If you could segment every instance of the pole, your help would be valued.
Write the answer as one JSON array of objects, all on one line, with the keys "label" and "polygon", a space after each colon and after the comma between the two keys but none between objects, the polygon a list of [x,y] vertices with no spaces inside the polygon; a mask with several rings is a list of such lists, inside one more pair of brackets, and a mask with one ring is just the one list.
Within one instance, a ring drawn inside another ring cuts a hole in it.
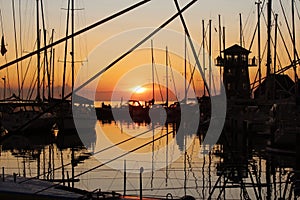
[{"label": "pole", "polygon": [[42,151],[38,150],[37,164],[37,179],[41,178],[40,177],[40,156],[41,152]]},{"label": "pole", "polygon": [[[203,50],[203,63],[204,75],[203,79],[205,79],[205,69],[206,71],[205,63],[205,31],[204,20],[202,20],[202,27],[203,35],[202,40],[203,48],[202,46]],[[205,97],[206,93],[205,85],[204,83],[203,93],[204,91],[204,95]]]},{"label": "pole", "polygon": [[[257,38],[258,36],[258,70],[259,82],[259,86],[261,86],[261,81],[262,77],[261,70],[261,38],[259,37],[261,37],[260,33],[261,35],[260,26],[260,4],[261,4],[260,0],[257,1],[259,2],[256,2],[257,6],[257,16],[258,22],[257,27],[258,33]],[[259,90],[260,95],[261,93],[261,87],[259,87],[260,88]]]},{"label": "pole", "polygon": [[208,87],[210,91],[211,94],[212,84],[212,65],[211,61],[212,53],[212,46],[211,41],[212,37],[211,32],[211,24],[212,20],[209,20],[209,87]]},{"label": "pole", "polygon": [[184,82],[184,103],[187,104],[187,59],[186,61],[187,57],[187,36],[185,33],[185,37],[184,48],[185,48],[184,53],[184,77],[185,77]]},{"label": "pole", "polygon": [[6,97],[6,77],[5,76],[1,79],[4,81],[4,85],[3,98],[5,101]]},{"label": "pole", "polygon": [[267,65],[266,63],[267,71],[267,79],[266,98],[269,99],[270,97],[271,92],[272,92],[270,88],[272,83],[271,82],[270,78],[271,70],[271,22],[272,4],[272,0],[268,0],[268,5],[267,22]]},{"label": "pole", "polygon": [[[67,58],[68,44],[68,40],[65,40],[64,58],[63,77],[62,90],[61,98],[63,99],[65,95],[64,92],[65,94],[65,80],[66,72]],[[68,0],[67,14],[66,31],[66,37],[68,36],[69,26],[69,16],[70,4],[70,0]]]},{"label": "pole", "polygon": [[37,17],[36,21],[37,25],[36,30],[37,28],[36,32],[37,36],[37,52],[38,50],[37,57],[37,96],[36,98],[39,102],[40,98],[40,38],[39,17],[39,0],[36,0],[36,10],[37,16],[35,17]]},{"label": "pole", "polygon": [[142,166],[140,169],[140,200],[142,200],[143,197],[142,192],[143,188],[142,181],[142,174],[144,170],[144,169]]},{"label": "pole", "polygon": [[166,107],[168,107],[168,102],[169,98],[168,89],[169,88],[168,85],[168,49],[166,46]]},{"label": "pole", "polygon": [[127,183],[126,178],[126,174],[127,176],[126,171],[126,160],[124,160],[124,180],[123,185],[124,189],[123,192],[123,196],[127,195],[126,194],[126,181]]},{"label": "pole", "polygon": [[241,13],[239,13],[240,23],[240,46],[243,47],[243,39],[242,26],[242,17]]},{"label": "pole", "polygon": [[155,88],[155,84],[154,69],[154,59],[153,44],[153,40],[151,40],[151,50],[152,66],[152,104],[154,104],[155,100],[155,90],[154,92]]},{"label": "pole", "polygon": [[275,32],[274,47],[274,67],[273,72],[275,75],[276,71],[276,66],[277,50],[277,37],[278,21],[278,14],[275,14]]},{"label": "pole", "polygon": [[4,183],[5,179],[4,175],[5,175],[4,167],[2,167],[2,180]]},{"label": "pole", "polygon": [[296,47],[296,42],[295,25],[295,21],[294,17],[295,19],[294,9],[295,5],[294,4],[294,0],[292,0],[292,23],[293,39],[293,52],[294,56],[293,60],[294,68],[294,74],[295,88],[296,100],[298,97],[298,80],[297,71],[296,58],[297,54]]},{"label": "pole", "polygon": [[[221,36],[222,38],[221,33],[222,35],[221,31],[222,33],[221,24],[221,16],[219,13],[218,17],[219,25],[219,57],[222,58],[222,53],[221,55],[222,49],[222,44],[221,40],[222,42]],[[219,70],[220,76],[220,80],[219,78],[220,84],[220,91],[221,93],[222,83],[222,68],[220,65],[220,72]]]},{"label": "pole", "polygon": [[271,12],[272,6],[272,0],[268,0],[268,6],[267,23],[268,23],[267,26],[267,43],[268,41],[267,46],[267,77],[269,77],[271,72],[271,14],[272,10]]},{"label": "pole", "polygon": [[55,68],[55,49],[53,49],[53,53],[52,51],[53,55],[52,64],[52,98],[54,98],[54,82]]},{"label": "pole", "polygon": [[223,26],[223,52],[225,49],[225,45],[226,41],[225,34],[225,26]]},{"label": "pole", "polygon": [[[72,175],[71,173],[72,178],[71,176],[72,182],[72,187],[74,190],[74,175],[75,177],[74,173],[75,161],[74,150],[75,152],[74,148],[72,148],[71,157],[71,167],[72,165],[71,171]],[[69,181],[69,178],[68,179]]]},{"label": "pole", "polygon": [[[72,64],[71,62],[72,68],[72,90],[71,90],[73,93],[74,85],[74,59],[75,55],[74,50],[74,37],[72,37],[71,40],[71,44],[72,54],[71,52],[72,60]],[[72,14],[71,21],[72,26],[71,29],[71,34],[74,35],[74,0],[72,0],[71,11],[71,16]]]}]

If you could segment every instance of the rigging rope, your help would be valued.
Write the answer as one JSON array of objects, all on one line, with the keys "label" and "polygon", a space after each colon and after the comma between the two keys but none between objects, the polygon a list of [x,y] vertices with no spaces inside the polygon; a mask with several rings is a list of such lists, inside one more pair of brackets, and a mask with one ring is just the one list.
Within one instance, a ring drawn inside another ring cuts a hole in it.
[{"label": "rigging rope", "polygon": [[171,61],[170,56],[168,56],[169,58],[170,67],[171,71],[172,80],[175,93],[176,101],[178,101],[178,95],[176,85],[174,80],[175,80],[173,72],[172,65]]},{"label": "rigging rope", "polygon": [[154,67],[156,76],[157,78],[159,89],[161,97],[161,101],[164,102],[164,100],[161,87],[158,74],[157,69],[155,65],[155,64],[154,62]]}]

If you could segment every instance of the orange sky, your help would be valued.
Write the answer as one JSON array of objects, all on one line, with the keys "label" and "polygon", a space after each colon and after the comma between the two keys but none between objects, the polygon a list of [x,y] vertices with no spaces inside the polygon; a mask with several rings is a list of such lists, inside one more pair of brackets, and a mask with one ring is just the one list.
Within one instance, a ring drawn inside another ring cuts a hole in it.
[{"label": "orange sky", "polygon": [[[126,32],[136,29],[148,27],[156,27],[177,11],[172,1],[162,1],[154,0],[149,3],[129,13],[75,39],[76,73],[84,66],[91,66],[100,69],[106,66],[113,60],[133,46],[148,33],[151,29],[128,38]],[[219,53],[218,34],[218,14],[222,14],[222,26],[226,26],[226,48],[239,42],[239,13],[242,13],[245,47],[249,48],[254,31],[256,20],[256,13],[255,0],[231,0],[225,1],[213,0],[211,1],[199,1],[184,14],[189,29],[198,51],[202,40],[202,29],[201,20],[205,19],[205,28],[207,28],[208,20],[212,18],[212,59],[216,58]],[[144,64],[145,73],[139,74],[134,73],[130,79],[131,83],[137,82],[141,79],[146,80],[151,80],[151,66],[150,41],[141,47],[149,49],[142,52],[135,52],[106,73],[101,78],[98,89],[103,93],[113,91],[117,81],[128,71]],[[78,30],[137,2],[128,0],[106,0],[102,1],[92,0],[87,2],[83,0],[75,0],[76,8],[85,8],[75,12],[75,29]],[[18,55],[19,57],[35,49],[36,27],[34,16],[35,10],[35,3],[28,0],[23,0],[20,5],[15,1],[16,10],[21,9],[21,13],[16,12]],[[172,68],[179,73],[183,73],[183,61],[175,56],[183,57],[184,37],[171,37],[167,32],[157,34],[153,39],[155,48],[159,48],[162,53],[155,52],[156,64],[165,65],[164,50],[167,45],[171,55]],[[55,29],[54,40],[62,38],[65,34],[66,11],[61,9],[66,7],[67,0],[55,0],[51,1],[44,1],[47,33],[47,40],[50,41],[51,29]],[[0,77],[7,76],[7,84],[15,93],[18,83],[16,75],[25,76],[28,67],[27,77],[24,81],[24,87],[29,87],[36,78],[36,58],[32,57],[19,64],[19,72],[16,71],[16,64],[8,70],[0,70]],[[0,0],[3,24],[2,25],[8,51],[5,57],[0,58],[1,64],[14,59],[16,55],[14,39],[11,4],[4,0]],[[56,52],[55,59],[55,85],[60,87],[62,80],[63,57],[64,43],[55,47]],[[274,2],[274,12],[279,14],[279,26],[286,39],[286,44],[291,50],[291,44],[283,16],[278,2]],[[279,38],[277,51],[280,55],[277,64],[284,66],[290,63],[280,38]],[[262,19],[262,51],[264,55],[261,63],[264,68],[266,60],[264,51],[266,31],[264,19]],[[177,18],[166,29],[182,33],[182,25]],[[198,91],[197,95],[200,95],[203,82],[198,75],[194,80]],[[290,3],[283,2],[289,23],[291,19]],[[257,56],[256,36],[251,51],[250,57]],[[104,49],[94,57],[90,57],[99,46]],[[189,59],[193,67],[195,62],[189,48]],[[70,86],[70,64],[68,64],[67,81]],[[251,69],[250,73],[253,80],[256,69]],[[203,63],[202,51],[199,56],[200,63]],[[57,97],[61,93],[59,89],[54,92]],[[188,1],[182,0],[179,5],[185,5]],[[69,48],[67,60],[71,60]],[[300,27],[297,22],[296,27],[298,33]],[[216,76],[215,86],[219,85]],[[163,80],[163,71],[159,78]],[[300,7],[297,0],[295,6]],[[208,57],[206,57],[206,67],[208,63]],[[180,87],[180,83],[176,83],[176,87]],[[181,91],[180,97],[184,96]],[[20,27],[20,16],[22,20]]]}]

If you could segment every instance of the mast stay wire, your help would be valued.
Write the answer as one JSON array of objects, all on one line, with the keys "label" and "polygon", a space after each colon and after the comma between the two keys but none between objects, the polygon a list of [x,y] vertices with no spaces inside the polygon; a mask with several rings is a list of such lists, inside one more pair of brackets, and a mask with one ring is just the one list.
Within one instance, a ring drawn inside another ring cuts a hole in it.
[{"label": "mast stay wire", "polygon": [[[30,57],[29,61],[26,68],[23,78],[21,82],[21,90],[23,90],[24,84],[28,73],[29,69],[32,59],[32,57]],[[36,45],[36,40],[33,46],[33,50],[34,49]],[[35,72],[34,73],[35,75]],[[27,95],[28,97],[28,94]]]},{"label": "mast stay wire", "polygon": [[[170,23],[177,17],[182,13],[185,11],[195,3],[197,2],[197,0],[193,0],[187,4],[175,14],[168,19],[153,31],[126,52],[116,59],[106,67],[105,68],[101,70],[88,80],[82,84],[72,92],[65,96],[62,100],[64,100],[68,98],[73,94],[71,93],[75,93],[79,91],[94,80],[99,76],[109,69],[113,67],[114,65],[132,52],[148,40],[154,35],[161,30]],[[26,126],[33,121],[37,119],[46,112],[59,105],[60,105],[60,102],[59,102],[48,108],[42,113],[36,116],[26,123],[19,128],[19,130]],[[80,176],[96,169],[104,165],[105,163],[102,164],[103,165],[97,166],[87,171],[83,172],[76,176]],[[139,149],[133,149],[132,151],[128,152],[127,153],[133,152]],[[156,140],[160,139],[164,136],[159,136],[161,137],[154,139]],[[147,143],[139,147],[140,148],[145,145],[146,146],[147,144]],[[147,2],[151,0],[146,0],[142,2]],[[113,160],[110,160],[110,161],[106,163],[107,164]],[[2,66],[2,68],[4,67],[6,66]],[[43,191],[46,190],[45,188]],[[173,132],[172,130],[171,133]],[[169,134],[168,132],[167,135]]]},{"label": "mast stay wire", "polygon": [[[125,53],[123,54],[109,65],[103,69],[101,70],[88,80],[77,88],[72,92],[65,96],[64,98],[67,98],[71,96],[73,92],[75,93],[87,85],[100,75],[112,67],[118,62],[129,54],[136,49],[163,28],[184,12],[186,10],[195,3],[197,2],[197,0],[193,0],[181,9],[177,10],[179,11],[171,17],[162,24],[152,32],[134,46]],[[90,169],[80,173],[73,177],[75,178],[83,175],[89,172],[99,168],[112,162],[123,157],[140,149],[148,145],[153,143],[153,141],[150,141],[119,156],[115,157],[115,158],[96,166]],[[51,186],[38,191],[34,193],[36,194],[46,190],[56,186],[60,184],[60,183]],[[153,140],[155,141],[169,135],[169,133],[167,133],[163,135]],[[170,133],[171,133],[175,131],[170,131]]]},{"label": "mast stay wire", "polygon": [[173,71],[171,60],[170,55],[168,55],[168,57],[170,65],[172,80],[175,93],[176,101],[178,101],[178,95],[176,85],[174,80],[175,80],[174,76]]},{"label": "mast stay wire", "polygon": [[153,63],[154,61],[153,65],[154,65],[155,72],[157,79],[159,90],[161,97],[161,101],[164,102],[164,100],[163,96],[160,82],[157,70],[156,65],[153,57]]},{"label": "mast stay wire", "polygon": [[189,89],[191,84],[192,84],[194,92],[196,93],[196,87],[194,81],[194,77],[193,79],[196,65],[195,65],[192,71],[190,60],[189,52],[187,50],[187,56],[189,68],[189,70],[191,74],[190,80],[187,88],[187,92]]},{"label": "mast stay wire", "polygon": [[30,57],[47,49],[57,45],[73,37],[77,36],[90,30],[96,27],[120,16],[142,5],[151,1],[152,0],[144,0],[142,1],[137,3],[120,11],[109,16],[90,25],[78,31],[73,34],[69,35],[54,42],[53,43],[41,48],[40,49],[29,53],[19,58],[9,62],[1,66],[0,65],[0,70],[9,67],[14,64]]},{"label": "mast stay wire", "polygon": [[[117,63],[124,58],[143,44],[148,40],[154,35],[161,30],[170,23],[183,12],[185,11],[191,6],[199,0],[193,0],[190,2],[177,13],[175,14],[167,20],[157,28],[145,37],[135,45],[126,52],[120,56],[112,62],[110,64],[99,71],[75,89],[63,98],[62,99],[62,100],[66,100],[68,98],[72,96],[72,94],[77,92],[89,84],[102,74],[111,68],[115,66],[116,62]],[[50,106],[41,113],[37,115],[30,120],[29,120],[18,128],[16,131],[19,131],[40,117],[45,113],[58,106],[62,103],[58,102]],[[0,70],[6,67],[11,65],[11,63],[19,62],[15,60],[6,65],[0,66]],[[53,46],[59,42],[64,41],[65,38],[64,38],[55,43],[50,44],[46,47]],[[77,32],[72,35],[73,36],[80,33],[85,30],[82,30]],[[101,20],[101,22],[106,21],[110,18],[112,18],[113,17],[109,17],[104,20]],[[141,2],[139,3],[134,5],[133,7],[134,7],[138,6]],[[21,60],[27,58],[25,55]],[[151,0],[145,0],[147,2]],[[40,51],[35,51],[37,52],[32,52],[35,53]],[[125,12],[124,10],[120,12]],[[27,56],[29,55],[28,53]]]},{"label": "mast stay wire", "polygon": [[[193,70],[190,69],[191,75],[191,76],[188,83],[186,90],[188,91],[193,80],[193,78],[196,68],[197,64],[195,60],[195,63],[193,67]],[[203,44],[204,41],[202,39],[202,41],[199,48],[198,52],[197,57],[199,57],[202,50]],[[187,52],[187,56],[189,57],[188,50]],[[206,36],[206,33],[205,34]],[[191,67],[191,64],[190,65]]]},{"label": "mast stay wire", "polygon": [[[279,0],[281,7],[284,17],[286,25],[287,26],[291,41],[293,42],[293,38],[289,25],[289,23],[288,23],[286,15],[285,10],[282,4],[282,0]],[[292,47],[295,49],[295,53],[297,58],[298,61],[299,59],[299,57],[298,52],[296,48],[297,47]],[[297,78],[298,80],[298,76],[295,70],[296,70],[296,68],[294,65],[294,70]],[[293,61],[291,62],[295,62],[297,61]]]},{"label": "mast stay wire", "polygon": [[[249,51],[251,51],[255,36],[256,33],[258,28],[258,23],[256,23],[256,25],[253,35],[251,42],[250,41]],[[264,20],[266,20],[264,15],[262,11],[263,11],[265,5],[265,1],[267,0],[264,0],[262,3],[262,7],[261,7],[259,15],[261,16],[262,14],[264,16]]]},{"label": "mast stay wire", "polygon": [[[250,10],[247,16],[244,26],[242,28],[243,44],[245,48],[246,44],[245,46],[245,40],[244,33],[247,32],[249,32],[247,31],[247,27],[250,27],[251,26],[248,26],[249,20],[250,22],[250,17],[253,12],[252,10],[255,10],[255,6],[253,5],[254,6],[250,9],[248,10]],[[249,40],[250,38],[250,34],[248,39]],[[256,25],[255,30],[257,26],[257,22]],[[249,31],[250,32],[250,29]]]}]

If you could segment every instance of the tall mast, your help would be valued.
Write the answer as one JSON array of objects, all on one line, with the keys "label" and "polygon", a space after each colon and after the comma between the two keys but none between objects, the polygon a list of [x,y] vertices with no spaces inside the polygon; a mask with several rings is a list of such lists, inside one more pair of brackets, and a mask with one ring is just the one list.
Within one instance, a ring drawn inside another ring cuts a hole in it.
[{"label": "tall mast", "polygon": [[155,84],[154,80],[155,82],[154,78],[155,80],[154,73],[154,59],[153,44],[153,40],[151,40],[151,51],[152,67],[152,104],[154,104],[155,100],[155,90],[154,92],[155,88]]},{"label": "tall mast", "polygon": [[276,71],[276,66],[277,50],[277,37],[278,21],[278,14],[275,14],[275,34],[274,38],[275,36],[274,43],[274,60],[273,63],[274,61],[273,69],[274,67],[273,72],[275,75]]},{"label": "tall mast", "polygon": [[[259,81],[259,85],[261,85],[261,80],[262,76],[261,71],[261,38],[259,37],[261,37],[260,33],[261,35],[260,28],[260,4],[261,4],[260,0],[257,0],[259,1],[254,4],[257,4],[257,18],[258,20],[257,25],[258,35],[257,33],[258,41],[258,71]],[[260,89],[261,90],[261,87],[259,87]],[[261,93],[261,91],[259,92]]]},{"label": "tall mast", "polygon": [[212,40],[211,35],[211,21],[213,20],[209,20],[209,87],[208,87],[210,91],[210,95],[211,94],[212,84],[212,65],[211,61],[212,51],[211,38]]},{"label": "tall mast", "polygon": [[[204,20],[202,20],[202,24],[203,36],[202,40],[203,48],[203,63],[204,75],[203,79],[205,79],[205,69],[206,71],[205,62],[205,31]],[[206,94],[205,83],[203,88],[204,92],[204,97]]]},{"label": "tall mast", "polygon": [[270,80],[271,68],[271,24],[272,0],[268,0],[268,5],[267,3],[268,8],[267,19],[267,63],[266,65],[267,69],[267,73],[266,92],[266,98],[269,99],[272,95],[271,96],[272,88],[271,90],[272,85],[272,81]]},{"label": "tall mast", "polygon": [[54,65],[55,61],[54,63],[55,59],[55,50],[53,47],[52,56],[53,54],[52,61],[52,98],[54,98],[54,83],[56,82],[54,82],[55,68],[55,63]]},{"label": "tall mast", "polygon": [[168,89],[169,88],[168,85],[168,47],[166,47],[166,107],[168,107],[168,102],[169,98]]},{"label": "tall mast", "polygon": [[[72,59],[71,64],[72,66],[71,65],[72,69],[72,91],[73,93],[74,85],[74,59],[75,55],[74,50],[74,37],[72,37],[71,40],[71,48],[72,54],[71,52]],[[74,35],[74,0],[72,0],[71,11],[71,16],[72,14],[71,21],[71,34]]]},{"label": "tall mast", "polygon": [[37,52],[38,50],[37,57],[37,96],[36,98],[39,102],[40,98],[40,51],[39,53],[40,47],[40,38],[39,17],[39,0],[36,0],[36,11],[37,19],[36,17],[37,22],[36,20],[37,26],[36,30],[37,38]]},{"label": "tall mast", "polygon": [[298,95],[298,81],[296,61],[297,52],[296,51],[296,42],[295,25],[295,21],[294,17],[295,19],[294,9],[295,5],[294,4],[294,0],[292,0],[292,6],[291,4],[292,10],[292,23],[293,39],[293,52],[294,56],[293,61],[294,67],[293,65],[294,69],[294,73],[295,87],[295,93],[297,97]]},{"label": "tall mast", "polygon": [[239,13],[240,23],[240,46],[243,47],[243,34],[242,31],[243,33],[242,28],[242,17],[241,13]]},{"label": "tall mast", "polygon": [[[221,35],[222,30],[221,27],[221,15],[218,15],[219,27],[219,57],[222,58],[222,53],[221,55],[222,49],[222,44],[221,40],[222,42]],[[220,80],[219,78],[220,84],[220,90],[221,92],[222,84],[222,67],[220,67],[220,73],[219,71],[220,75]]]},{"label": "tall mast", "polygon": [[[47,79],[48,91],[47,89],[48,94],[47,95],[49,100],[50,94],[50,76],[49,67],[48,58],[47,49],[45,49],[44,52],[44,64],[43,81],[43,98],[44,100],[45,84],[45,74],[47,75]],[[44,11],[43,0],[40,0],[42,16],[43,35],[44,43],[44,47],[47,46],[47,38],[45,20]]]},{"label": "tall mast", "polygon": [[[62,92],[61,98],[63,99],[65,94],[65,86],[66,70],[67,60],[68,44],[68,40],[66,40],[65,43],[64,56],[64,60],[63,75]],[[66,37],[68,36],[69,26],[69,18],[70,4],[70,0],[68,0],[67,13],[66,31]]]},{"label": "tall mast", "polygon": [[225,50],[226,43],[225,30],[225,26],[223,26],[223,50]]},{"label": "tall mast", "polygon": [[184,54],[184,78],[185,78],[184,81],[184,102],[186,105],[187,101],[187,59],[186,61],[187,57],[187,36],[185,33],[184,49],[185,47]]},{"label": "tall mast", "polygon": [[267,65],[266,63],[267,67],[267,77],[269,77],[271,72],[271,15],[272,9],[271,11],[272,7],[272,0],[268,0],[267,7],[268,5],[267,22]]}]

